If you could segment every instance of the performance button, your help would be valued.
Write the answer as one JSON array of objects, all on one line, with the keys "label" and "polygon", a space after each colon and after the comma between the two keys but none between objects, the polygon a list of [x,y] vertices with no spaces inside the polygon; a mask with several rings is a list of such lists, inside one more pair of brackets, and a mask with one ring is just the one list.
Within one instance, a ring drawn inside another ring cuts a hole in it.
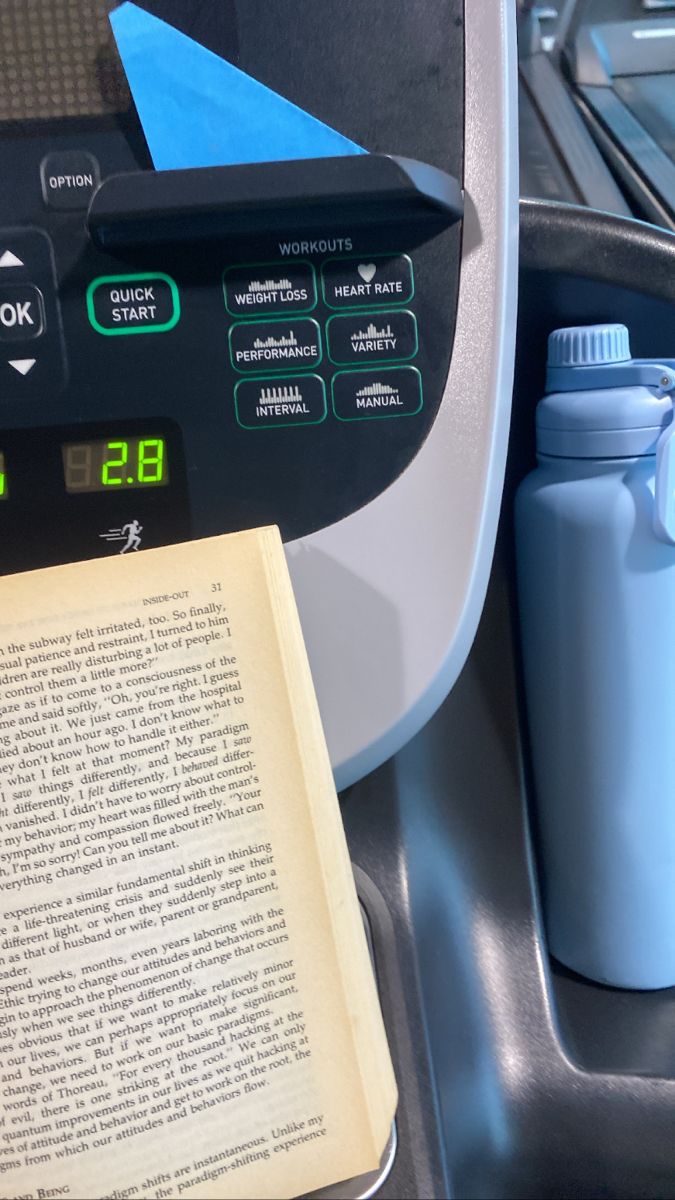
[{"label": "performance button", "polygon": [[16,342],[37,338],[42,334],[44,327],[44,309],[42,295],[38,288],[31,284],[0,286],[0,340]]},{"label": "performance button", "polygon": [[100,277],[91,282],[86,293],[87,311],[91,325],[99,333],[108,336],[168,331],[176,325],[180,316],[180,303],[177,285],[168,275],[157,273],[142,273],[138,274]]},{"label": "performance button", "polygon": [[387,368],[377,372],[365,372],[347,371],[337,373],[332,380],[332,395],[333,409],[337,418],[343,421],[413,415],[421,411],[423,403],[421,377],[419,371],[413,367]]},{"label": "performance button", "polygon": [[324,382],[317,374],[291,377],[278,377],[242,380],[235,386],[235,410],[238,423],[245,429],[260,429],[299,425],[318,424],[325,419],[327,411]]},{"label": "performance button", "polygon": [[332,361],[337,364],[350,364],[404,360],[414,357],[418,348],[417,326],[415,316],[407,310],[395,310],[388,312],[332,316],[327,323],[328,353]]},{"label": "performance button", "polygon": [[226,270],[223,277],[226,308],[231,315],[239,317],[244,316],[273,315],[291,311],[308,312],[316,306],[316,287],[314,269],[310,263],[302,261],[270,263],[231,267]]},{"label": "performance button", "polygon": [[320,331],[317,322],[312,319],[288,320],[234,324],[229,331],[230,353],[232,364],[238,372],[246,372],[266,370],[286,370],[290,367],[315,367],[322,359]]}]

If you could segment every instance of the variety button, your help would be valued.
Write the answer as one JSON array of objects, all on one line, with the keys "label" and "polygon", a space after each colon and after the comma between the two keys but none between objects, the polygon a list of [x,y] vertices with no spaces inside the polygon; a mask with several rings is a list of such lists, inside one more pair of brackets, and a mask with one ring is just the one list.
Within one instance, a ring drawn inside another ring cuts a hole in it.
[{"label": "variety button", "polygon": [[316,321],[308,318],[256,323],[242,323],[232,326],[229,333],[231,363],[239,372],[288,369],[289,365],[299,367],[315,367],[322,359],[320,330]]},{"label": "variety button", "polygon": [[317,424],[324,420],[327,412],[324,382],[318,375],[303,375],[292,377],[274,377],[241,380],[235,387],[235,408],[238,423],[246,429],[260,429],[284,426]]},{"label": "variety button", "polygon": [[415,316],[407,310],[395,310],[390,312],[366,313],[331,317],[327,324],[328,353],[335,364],[348,364],[404,360],[414,357],[418,348],[417,328]]},{"label": "variety button", "polygon": [[180,316],[180,301],[176,284],[168,275],[157,273],[98,277],[88,286],[86,299],[89,319],[94,329],[101,334],[108,336],[168,331],[176,325]]},{"label": "variety button", "polygon": [[44,327],[44,309],[42,296],[38,288],[31,284],[7,285],[0,284],[0,340],[15,342],[28,340],[39,337]]},{"label": "variety button", "polygon": [[339,420],[348,421],[395,416],[414,415],[420,411],[423,403],[421,377],[417,368],[409,367],[387,368],[378,372],[366,372],[346,371],[337,373],[332,380],[332,397],[334,413]]},{"label": "variety button", "polygon": [[49,208],[61,210],[83,210],[87,208],[92,195],[100,181],[100,171],[98,161],[86,151],[74,150],[49,153],[43,160],[40,169],[44,202]]},{"label": "variety button", "polygon": [[314,269],[310,263],[302,261],[286,261],[230,267],[226,270],[223,277],[226,308],[232,316],[274,315],[283,312],[307,312],[314,308],[316,303],[316,287]]},{"label": "variety button", "polygon": [[333,308],[350,307],[385,307],[395,304],[405,304],[412,298],[414,291],[412,264],[407,255],[391,256],[376,255],[371,258],[346,257],[327,260],[322,267],[322,275],[324,298],[328,306]]}]

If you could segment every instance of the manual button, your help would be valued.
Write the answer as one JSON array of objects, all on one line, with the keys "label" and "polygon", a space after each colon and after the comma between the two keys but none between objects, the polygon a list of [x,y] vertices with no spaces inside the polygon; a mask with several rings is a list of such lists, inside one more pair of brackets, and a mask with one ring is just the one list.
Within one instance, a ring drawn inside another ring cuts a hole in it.
[{"label": "manual button", "polygon": [[238,423],[246,429],[258,429],[296,425],[318,424],[324,420],[327,412],[324,382],[317,374],[291,377],[275,377],[242,380],[235,386],[235,410]]},{"label": "manual button", "polygon": [[167,331],[175,326],[180,316],[180,304],[177,285],[169,276],[161,273],[142,273],[138,274],[100,277],[91,282],[87,290],[86,301],[90,323],[96,331],[106,336]]},{"label": "manual button", "polygon": [[0,286],[0,340],[15,342],[37,338],[42,334],[44,327],[44,307],[42,295],[38,288],[31,284]]},{"label": "manual button", "polygon": [[316,287],[314,269],[310,263],[300,260],[291,262],[287,261],[229,267],[224,273],[223,279],[226,308],[232,316],[272,315],[291,311],[308,312],[316,306]]},{"label": "manual button", "polygon": [[386,368],[376,372],[364,372],[346,371],[337,373],[332,379],[332,397],[334,413],[339,420],[348,421],[396,416],[414,415],[420,411],[423,403],[421,378],[418,370],[413,367]]}]

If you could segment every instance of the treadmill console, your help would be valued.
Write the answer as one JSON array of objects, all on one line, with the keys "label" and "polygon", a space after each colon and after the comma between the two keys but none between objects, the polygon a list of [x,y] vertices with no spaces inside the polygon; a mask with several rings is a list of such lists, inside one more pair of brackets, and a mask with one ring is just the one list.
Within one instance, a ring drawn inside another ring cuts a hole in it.
[{"label": "treadmill console", "polygon": [[167,156],[154,153],[137,88],[129,86],[110,28],[111,0],[45,0],[39,6],[8,0],[0,17],[0,570],[8,572],[272,523],[281,526],[336,777],[340,787],[373,768],[419,728],[451,687],[468,652],[484,597],[498,514],[509,417],[515,317],[517,202],[513,16],[509,0],[425,0],[424,5],[375,0],[140,0],[137,8],[189,40],[217,72],[226,63],[321,123],[353,152],[272,162],[277,126],[258,125],[267,154],[187,163],[172,160],[172,144],[189,123],[208,152],[223,124],[204,115],[218,90],[202,94],[209,71],[183,69],[160,95],[152,71],[139,77],[161,120]]},{"label": "treadmill console", "polygon": [[[363,506],[395,480],[425,440],[440,405],[452,347],[459,265],[461,195],[456,184],[456,210],[412,214],[392,196],[391,161],[380,159],[382,178],[343,180],[345,164],[338,158],[277,167],[153,173],[156,187],[149,205],[142,188],[152,165],[104,22],[106,5],[83,0],[73,5],[63,53],[51,70],[46,40],[34,47],[33,76],[0,98],[0,171],[0,416],[2,571],[109,553],[119,547],[108,532],[138,519],[145,546],[277,522],[286,540],[310,534]],[[349,0],[331,20],[330,52],[349,64],[350,91],[325,86],[320,64],[327,57],[323,25],[309,0],[274,5],[274,36],[261,41],[257,30],[270,22],[269,6],[248,0],[216,16],[207,31],[212,49],[375,151],[406,154],[458,179],[462,172],[462,33],[457,0],[435,0],[428,8],[443,34],[436,44],[413,36],[415,20],[389,21],[386,4],[367,5],[378,47],[397,88],[425,112],[420,122],[393,109],[358,35],[366,5]],[[28,7],[18,6],[2,52],[10,62],[34,34]],[[217,189],[219,215],[229,200],[229,220],[204,225],[207,195]],[[184,189],[187,175],[191,191],[181,195],[179,228],[171,226],[175,188]],[[364,154],[346,167],[370,169],[377,161]],[[39,83],[57,72],[53,101]],[[107,64],[96,93],[97,52]],[[270,221],[249,218],[265,202]],[[294,65],[279,79],[279,57]],[[170,20],[178,6],[163,5]],[[325,188],[327,169],[336,181]]]}]

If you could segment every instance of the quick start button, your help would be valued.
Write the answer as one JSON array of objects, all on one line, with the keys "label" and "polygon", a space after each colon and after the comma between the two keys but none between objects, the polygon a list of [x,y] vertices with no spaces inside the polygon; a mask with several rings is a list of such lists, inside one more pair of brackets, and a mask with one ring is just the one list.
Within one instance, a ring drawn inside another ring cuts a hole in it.
[{"label": "quick start button", "polygon": [[88,315],[91,324],[96,331],[107,336],[168,331],[176,325],[180,316],[180,303],[177,285],[168,275],[157,273],[98,277],[88,286],[86,298]]},{"label": "quick start button", "polygon": [[314,269],[311,264],[300,260],[237,266],[226,269],[223,278],[226,308],[232,316],[282,315],[288,312],[307,312],[315,307],[317,298]]}]

